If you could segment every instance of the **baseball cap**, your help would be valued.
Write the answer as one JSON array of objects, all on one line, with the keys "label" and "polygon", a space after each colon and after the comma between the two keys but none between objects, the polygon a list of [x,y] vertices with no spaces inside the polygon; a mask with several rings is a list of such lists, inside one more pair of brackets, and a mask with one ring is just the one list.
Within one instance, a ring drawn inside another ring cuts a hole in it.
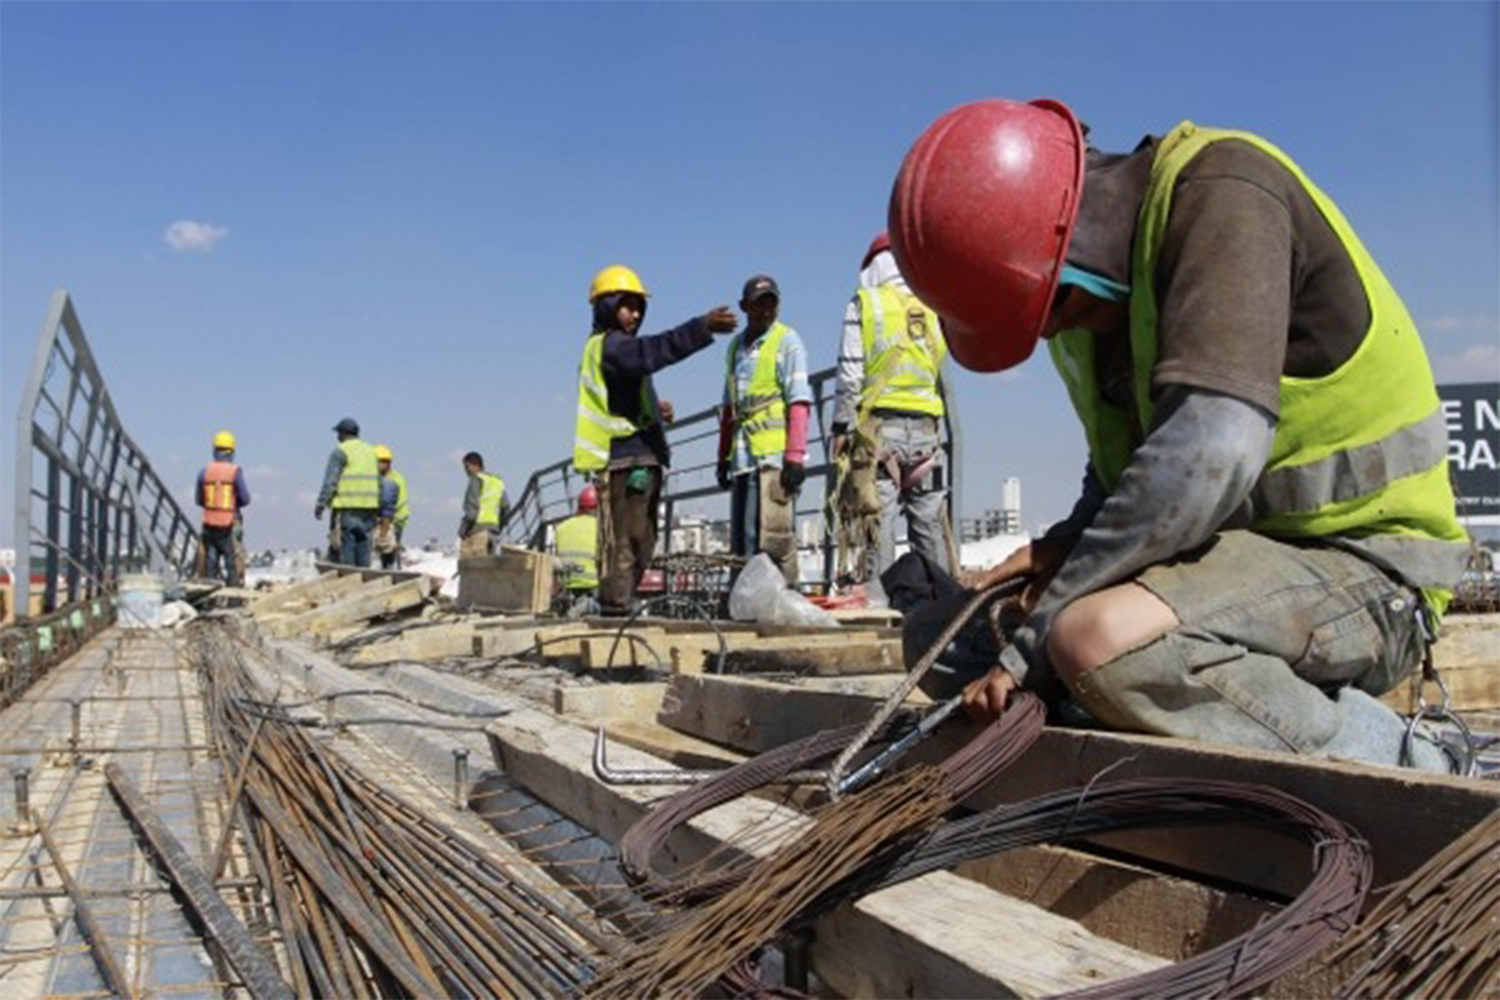
[{"label": "baseball cap", "polygon": [[345,417],[338,422],[332,429],[337,432],[349,434],[358,436],[359,432],[359,425],[353,418]]},{"label": "baseball cap", "polygon": [[768,294],[774,296],[779,300],[780,296],[779,289],[775,280],[768,275],[757,275],[752,277],[745,283],[742,294],[742,301],[750,302]]}]

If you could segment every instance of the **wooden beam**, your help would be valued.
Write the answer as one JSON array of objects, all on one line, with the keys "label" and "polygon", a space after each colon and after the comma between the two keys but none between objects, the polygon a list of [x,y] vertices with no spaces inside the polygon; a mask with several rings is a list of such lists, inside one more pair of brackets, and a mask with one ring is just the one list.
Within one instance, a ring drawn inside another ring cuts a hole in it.
[{"label": "wooden beam", "polygon": [[[1161,967],[1166,962],[1090,934],[1076,923],[942,871],[875,893],[818,921],[810,957],[813,970],[838,993],[848,996],[1030,996],[1077,989],[1110,978]],[[615,842],[663,791],[652,787],[604,785],[591,774],[592,734],[538,712],[520,711],[486,726],[499,766],[559,812]],[[688,865],[717,850],[761,856],[775,849],[777,841],[770,835],[742,841],[746,829],[782,830],[783,843],[811,822],[801,814],[758,798],[730,802],[684,825],[669,843],[663,860],[669,867]],[[663,761],[617,744],[611,762],[620,767],[663,767]]]},{"label": "wooden beam", "polygon": [[362,647],[354,651],[348,661],[351,665],[362,666],[396,662],[419,662],[424,660],[473,655],[475,626],[473,622],[461,622],[448,625],[435,625],[411,630],[392,640]]},{"label": "wooden beam", "polygon": [[[1443,635],[1433,647],[1434,663],[1450,693],[1452,709],[1463,713],[1500,710],[1500,614],[1450,615],[1443,620]],[[1408,714],[1416,711],[1423,686],[1419,670],[1380,699],[1397,710]],[[1433,685],[1426,693],[1430,703],[1439,698],[1440,694]]]},{"label": "wooden beam", "polygon": [[768,648],[763,644],[772,640],[763,640],[754,647],[729,651],[726,655],[725,670],[732,673],[761,673],[780,672],[819,676],[835,676],[873,674],[905,674],[901,641],[897,640],[853,641],[810,644],[801,639],[796,646]]},{"label": "wooden beam", "polygon": [[251,607],[251,612],[258,618],[325,597],[330,594],[345,592],[358,586],[357,582],[338,582],[345,579],[336,573],[328,572],[317,577],[267,592],[259,597]]},{"label": "wooden beam", "polygon": [[363,585],[358,591],[334,603],[289,618],[267,623],[272,634],[283,636],[306,634],[317,636],[326,634],[329,630],[400,610],[422,602],[428,597],[429,585],[425,579],[414,579],[394,585],[387,579],[380,579]]},{"label": "wooden beam", "polygon": [[553,689],[553,709],[559,715],[570,716],[583,725],[624,722],[654,722],[668,685],[665,681],[622,684],[595,684],[559,683]]},{"label": "wooden beam", "polygon": [[[1423,774],[1419,772],[1131,734],[1049,727],[1028,754],[966,803],[978,809],[1103,780],[1140,777],[1212,778],[1269,785],[1304,799],[1356,828],[1373,846],[1376,886],[1397,882],[1500,805],[1500,783]],[[785,742],[871,716],[874,702],[867,697],[811,692],[800,686],[765,684],[778,694],[748,690],[746,680],[707,676],[695,679],[703,688],[684,700],[690,688],[675,689],[690,709],[698,703],[708,708],[662,714],[659,721],[704,739],[752,752],[764,751],[773,736]],[[1210,876],[1260,892],[1286,896],[1301,891],[1309,872],[1307,849],[1283,837],[1236,826],[1197,831],[1147,830],[1098,837],[1098,842],[1152,863]],[[955,721],[913,752],[913,759],[941,759],[974,734],[971,726]]]},{"label": "wooden beam", "polygon": [[508,548],[496,555],[461,557],[458,562],[459,590],[456,604],[461,608],[537,613],[547,611],[551,603],[553,568],[552,558],[543,553]]}]

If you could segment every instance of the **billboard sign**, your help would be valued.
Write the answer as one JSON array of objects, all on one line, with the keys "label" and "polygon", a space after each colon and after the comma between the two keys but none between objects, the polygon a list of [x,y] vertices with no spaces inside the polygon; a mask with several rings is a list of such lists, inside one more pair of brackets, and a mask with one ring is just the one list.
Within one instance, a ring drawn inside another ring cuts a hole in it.
[{"label": "billboard sign", "polygon": [[1447,424],[1450,467],[1457,497],[1458,513],[1469,524],[1500,525],[1500,382],[1446,385],[1438,387]]}]

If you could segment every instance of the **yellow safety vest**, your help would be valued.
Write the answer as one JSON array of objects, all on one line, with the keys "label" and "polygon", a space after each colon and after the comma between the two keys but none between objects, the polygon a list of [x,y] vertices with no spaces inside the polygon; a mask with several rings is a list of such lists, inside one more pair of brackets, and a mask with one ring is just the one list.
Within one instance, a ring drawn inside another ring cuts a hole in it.
[{"label": "yellow safety vest", "polygon": [[656,422],[657,410],[649,386],[649,379],[643,379],[641,386],[641,412],[646,418],[645,423],[639,426],[611,411],[602,365],[602,352],[605,334],[597,330],[588,339],[579,368],[578,406],[575,427],[574,467],[583,473],[606,469],[610,458],[610,444],[616,438],[629,437]]},{"label": "yellow safety vest", "polygon": [[946,413],[937,382],[946,347],[937,315],[915,296],[892,285],[858,289],[862,340],[866,363],[862,409],[881,408],[941,417]]},{"label": "yellow safety vest", "polygon": [[754,367],[744,397],[739,396],[735,359],[744,351],[742,332],[732,338],[726,358],[726,388],[737,430],[746,433],[750,453],[756,459],[783,454],[786,448],[787,432],[786,402],[777,375],[777,363],[781,342],[790,328],[777,322],[761,335]]},{"label": "yellow safety vest", "polygon": [[1272,537],[1301,538],[1340,536],[1369,558],[1421,590],[1436,613],[1445,609],[1467,560],[1468,538],[1458,521],[1448,473],[1446,426],[1427,358],[1415,326],[1400,299],[1335,205],[1277,148],[1250,133],[1199,128],[1186,121],[1167,135],[1156,152],[1136,232],[1130,305],[1130,331],[1136,413],[1105,402],[1099,388],[1093,336],[1085,330],[1063,331],[1048,344],[1084,426],[1094,470],[1105,487],[1113,490],[1152,419],[1151,378],[1158,350],[1158,306],[1154,280],[1177,174],[1210,143],[1230,139],[1245,141],[1273,157],[1298,178],[1349,254],[1364,287],[1371,312],[1370,325],[1357,351],[1336,372],[1317,378],[1280,378],[1280,414],[1270,455],[1251,497],[1256,516],[1252,529]]},{"label": "yellow safety vest", "polygon": [[500,509],[504,494],[504,484],[500,476],[480,471],[477,475],[481,481],[481,488],[475,525],[479,527],[498,528],[500,521]]},{"label": "yellow safety vest", "polygon": [[564,563],[564,587],[568,590],[590,590],[598,588],[597,551],[597,518],[590,514],[579,514],[560,522],[555,529],[555,544],[556,554]]},{"label": "yellow safety vest", "polygon": [[337,483],[336,493],[330,505],[335,509],[365,509],[376,510],[379,506],[379,472],[373,446],[359,439],[349,439],[340,443],[337,448],[345,454],[346,462]]},{"label": "yellow safety vest", "polygon": [[409,521],[410,512],[409,508],[407,484],[403,474],[396,470],[392,469],[385,475],[398,486],[398,496],[397,505],[394,517],[394,525],[403,526]]}]

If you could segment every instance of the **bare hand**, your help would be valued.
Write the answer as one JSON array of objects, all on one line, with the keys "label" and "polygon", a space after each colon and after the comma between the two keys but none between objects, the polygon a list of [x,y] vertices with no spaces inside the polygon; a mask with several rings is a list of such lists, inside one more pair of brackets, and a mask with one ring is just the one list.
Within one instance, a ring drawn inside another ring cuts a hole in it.
[{"label": "bare hand", "polygon": [[1023,590],[1019,601],[1021,613],[1029,615],[1070,552],[1075,539],[1068,538],[1040,539],[1015,551],[1000,564],[971,578],[967,583],[972,589],[981,590],[1018,577],[1029,577],[1029,581]]},{"label": "bare hand", "polygon": [[733,333],[738,322],[736,315],[726,306],[719,306],[706,313],[703,318],[711,332],[715,334]]},{"label": "bare hand", "polygon": [[831,454],[834,461],[842,458],[849,448],[849,435],[845,434],[835,434],[831,440]]},{"label": "bare hand", "polygon": [[662,423],[669,425],[673,424],[675,420],[675,410],[671,402],[664,400],[658,400],[658,410]]},{"label": "bare hand", "polygon": [[980,723],[992,722],[1000,716],[1011,694],[1018,687],[1015,678],[1002,667],[996,666],[989,673],[966,686],[962,694],[963,705],[971,720]]}]

